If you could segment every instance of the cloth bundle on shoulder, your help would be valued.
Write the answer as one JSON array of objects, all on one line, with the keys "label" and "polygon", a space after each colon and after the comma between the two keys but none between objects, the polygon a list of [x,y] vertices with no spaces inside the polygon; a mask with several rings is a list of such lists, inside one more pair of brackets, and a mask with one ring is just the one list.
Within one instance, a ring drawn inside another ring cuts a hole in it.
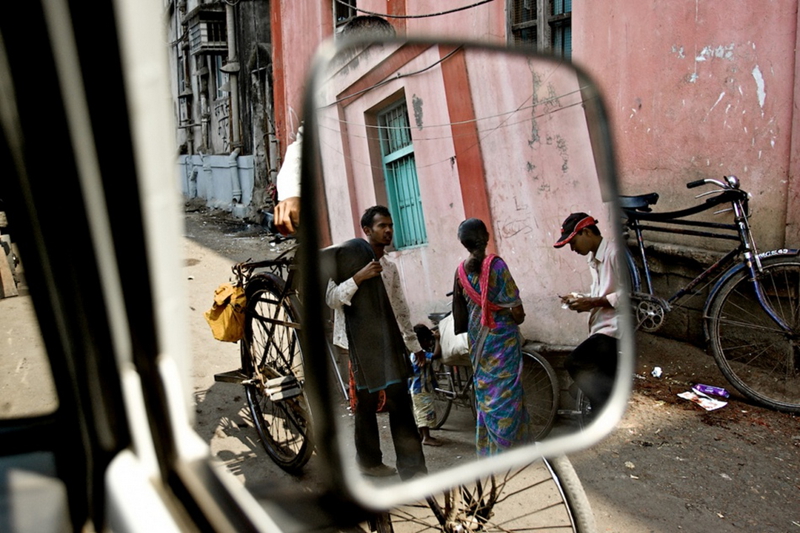
[{"label": "cloth bundle on shoulder", "polygon": [[469,356],[469,346],[467,333],[455,334],[453,314],[449,314],[439,322],[440,339],[442,358],[443,363],[447,365],[452,365],[471,366],[471,360]]},{"label": "cloth bundle on shoulder", "polygon": [[246,298],[243,286],[224,282],[215,289],[214,301],[212,307],[203,314],[211,329],[215,339],[228,342],[236,342],[244,337],[244,329]]}]

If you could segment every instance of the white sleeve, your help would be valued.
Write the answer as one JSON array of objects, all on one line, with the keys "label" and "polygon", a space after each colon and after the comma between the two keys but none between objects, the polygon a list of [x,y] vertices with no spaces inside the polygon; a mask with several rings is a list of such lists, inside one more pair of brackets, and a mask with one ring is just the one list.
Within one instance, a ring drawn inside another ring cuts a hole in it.
[{"label": "white sleeve", "polygon": [[349,306],[353,297],[358,289],[358,286],[352,278],[350,278],[338,285],[333,280],[329,280],[326,292],[326,302],[329,307],[333,309],[340,309],[347,305]]},{"label": "white sleeve", "polygon": [[383,269],[382,276],[398,326],[402,334],[406,347],[410,352],[415,353],[422,350],[412,324],[410,310],[406,300],[400,279],[399,272],[394,264],[388,260],[382,261]]},{"label": "white sleeve", "polygon": [[288,198],[301,196],[301,161],[303,126],[298,129],[295,140],[287,147],[283,163],[278,173],[276,180],[276,184],[278,195],[278,201],[282,201]]}]

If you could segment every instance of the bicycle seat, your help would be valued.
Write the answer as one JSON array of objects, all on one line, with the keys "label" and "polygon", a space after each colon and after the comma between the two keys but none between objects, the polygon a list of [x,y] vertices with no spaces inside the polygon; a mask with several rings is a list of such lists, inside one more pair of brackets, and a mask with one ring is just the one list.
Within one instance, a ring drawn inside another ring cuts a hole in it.
[{"label": "bicycle seat", "polygon": [[446,311],[444,312],[436,312],[428,314],[428,318],[435,324],[438,324],[440,321],[451,313],[450,311]]},{"label": "bicycle seat", "polygon": [[659,198],[658,193],[647,193],[649,194],[630,196],[619,196],[620,207],[624,209],[628,209],[646,212],[652,211],[649,206],[656,204]]}]

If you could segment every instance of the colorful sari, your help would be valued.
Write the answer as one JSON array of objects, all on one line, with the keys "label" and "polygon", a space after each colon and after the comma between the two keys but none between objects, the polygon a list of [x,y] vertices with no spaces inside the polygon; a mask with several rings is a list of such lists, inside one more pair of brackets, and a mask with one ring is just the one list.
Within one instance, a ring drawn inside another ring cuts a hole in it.
[{"label": "colorful sari", "polygon": [[474,373],[474,384],[477,408],[476,447],[478,456],[490,456],[517,445],[529,442],[529,415],[525,407],[524,394],[520,378],[522,361],[519,327],[512,318],[511,308],[520,305],[519,290],[505,262],[497,256],[490,255],[483,262],[480,275],[475,273],[466,273],[463,262],[459,267],[458,275],[469,313],[469,323],[468,334]]}]

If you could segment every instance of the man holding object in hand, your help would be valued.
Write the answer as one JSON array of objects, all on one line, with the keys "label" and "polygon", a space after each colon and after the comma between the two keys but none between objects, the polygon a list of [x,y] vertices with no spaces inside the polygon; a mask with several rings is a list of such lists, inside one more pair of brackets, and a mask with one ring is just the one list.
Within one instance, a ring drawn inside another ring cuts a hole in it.
[{"label": "man holding object in hand", "polygon": [[605,405],[612,391],[617,368],[619,331],[617,323],[616,308],[620,293],[616,285],[616,273],[620,271],[616,249],[601,235],[596,219],[583,212],[571,213],[562,225],[560,237],[553,247],[560,248],[569,244],[572,251],[587,258],[592,280],[589,296],[574,293],[561,297],[562,304],[572,311],[589,313],[589,337],[572,351],[563,364],[574,381],[589,399],[594,412],[600,412]]}]

